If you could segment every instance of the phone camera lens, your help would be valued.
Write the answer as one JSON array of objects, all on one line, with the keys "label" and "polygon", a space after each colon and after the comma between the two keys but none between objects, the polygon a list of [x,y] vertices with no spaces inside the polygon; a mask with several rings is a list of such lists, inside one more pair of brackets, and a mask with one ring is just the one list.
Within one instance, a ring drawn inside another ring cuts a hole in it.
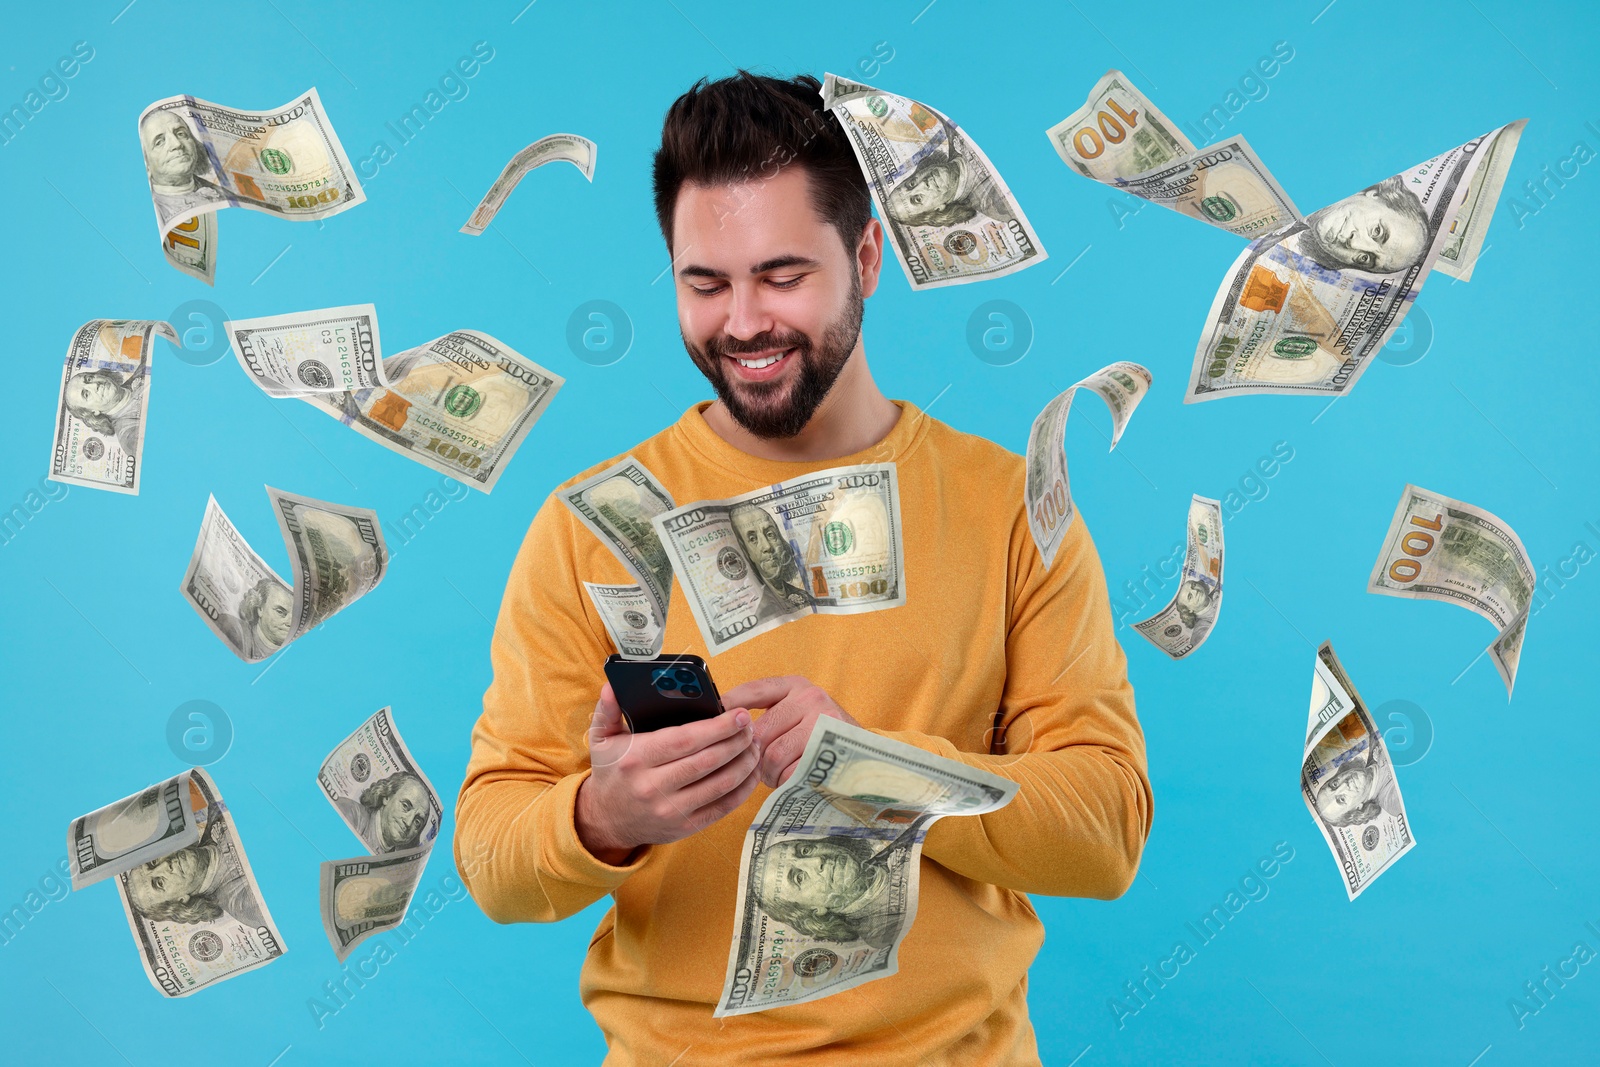
[{"label": "phone camera lens", "polygon": [[703,693],[698,685],[691,684],[687,684],[682,687],[681,692],[685,697],[692,698],[698,698]]},{"label": "phone camera lens", "polygon": [[677,682],[669,675],[663,674],[656,679],[655,686],[662,691],[669,691],[677,688]]},{"label": "phone camera lens", "polygon": [[686,685],[691,685],[696,681],[696,677],[693,671],[685,668],[678,668],[673,673],[678,681]]}]

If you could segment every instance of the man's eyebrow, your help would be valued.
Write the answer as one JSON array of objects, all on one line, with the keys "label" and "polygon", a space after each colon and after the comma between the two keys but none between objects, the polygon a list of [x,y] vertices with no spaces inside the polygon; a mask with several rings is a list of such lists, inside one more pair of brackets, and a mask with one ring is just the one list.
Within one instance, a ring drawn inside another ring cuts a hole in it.
[{"label": "man's eyebrow", "polygon": [[[815,267],[821,265],[817,260],[796,254],[785,254],[761,262],[750,268],[750,274],[755,275],[788,267]],[[726,272],[702,265],[691,264],[683,267],[677,272],[680,277],[691,277],[722,278],[728,277]]]}]

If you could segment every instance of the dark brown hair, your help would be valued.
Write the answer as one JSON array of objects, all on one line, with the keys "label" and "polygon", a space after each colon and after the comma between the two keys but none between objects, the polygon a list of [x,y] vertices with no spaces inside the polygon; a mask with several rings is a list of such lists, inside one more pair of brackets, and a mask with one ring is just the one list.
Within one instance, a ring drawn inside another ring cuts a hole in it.
[{"label": "dark brown hair", "polygon": [[788,165],[804,166],[808,174],[813,205],[820,216],[837,229],[847,249],[853,252],[871,216],[871,196],[839,120],[821,107],[820,82],[810,74],[783,80],[742,71],[714,82],[703,78],[672,104],[664,120],[661,145],[654,157],[654,200],[658,221],[670,252],[675,204],[683,183],[714,185],[771,178]]}]

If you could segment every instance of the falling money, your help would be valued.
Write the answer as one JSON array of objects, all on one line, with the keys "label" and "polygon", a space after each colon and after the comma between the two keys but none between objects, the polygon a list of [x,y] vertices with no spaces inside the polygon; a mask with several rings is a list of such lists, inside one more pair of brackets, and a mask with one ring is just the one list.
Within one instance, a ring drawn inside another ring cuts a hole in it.
[{"label": "falling money", "polygon": [[1181,659],[1201,646],[1212,631],[1219,614],[1223,588],[1223,545],[1222,514],[1219,501],[1193,495],[1189,509],[1187,524],[1187,549],[1179,587],[1171,603],[1148,619],[1132,624],[1140,634],[1173,659]]},{"label": "falling money", "polygon": [[271,917],[221,794],[205,771],[195,768],[72,821],[68,833],[68,853],[74,889],[113,877],[147,977],[159,992],[170,998],[183,997],[282,957],[286,947]]},{"label": "falling money", "polygon": [[1522,542],[1507,523],[1483,509],[1407,484],[1400,499],[1368,583],[1368,592],[1400,597],[1439,600],[1460,605],[1490,621],[1500,631],[1487,650],[1505,685],[1509,699],[1513,688],[1537,577]]},{"label": "falling money", "polygon": [[578,135],[562,133],[549,135],[536,141],[515,154],[502,171],[459,232],[479,236],[492,222],[512,192],[527,173],[549,162],[564,161],[573,164],[592,183],[597,147],[594,142]]},{"label": "falling money", "polygon": [[95,319],[80,327],[69,344],[64,367],[53,439],[50,480],[133,495],[138,494],[154,341],[158,335],[177,346],[178,338],[169,323],[159,321]]},{"label": "falling money", "polygon": [[224,329],[239,364],[259,387],[273,397],[296,397],[314,393],[338,392],[384,385],[376,311],[372,304],[366,304],[224,322]]},{"label": "falling money", "polygon": [[[942,816],[973,816],[995,811],[1010,803],[1020,786],[1013,781],[826,716],[820,719],[788,780],[768,796],[745,835],[739,872],[736,920],[725,981],[714,1018],[813,1001],[898,972],[898,949],[912,926],[917,908],[922,843],[930,826]],[[795,897],[790,874],[803,869],[826,869],[831,890],[826,905]]]},{"label": "falling money", "polygon": [[654,600],[641,585],[612,585],[584,582],[584,586],[607,632],[621,657],[631,659],[650,659],[659,656],[664,634],[663,620],[656,616]]},{"label": "falling money", "polygon": [[172,266],[211,285],[214,280],[217,248],[216,211],[239,206],[294,221],[314,221],[332,216],[363,202],[366,196],[313,87],[285,105],[265,112],[245,112],[188,96],[173,96],[152,103],[139,116],[139,134],[164,255]]},{"label": "falling money", "polygon": [[1381,735],[1329,643],[1323,642],[1316,655],[1301,778],[1303,799],[1339,866],[1351,901],[1415,844],[1390,758]]},{"label": "falling money", "polygon": [[828,74],[822,87],[823,107],[832,110],[846,132],[890,238],[890,242],[914,291],[999,277],[1045,261],[1046,252],[1004,180],[980,148],[956,124],[924,104]]},{"label": "falling money", "polygon": [[1054,397],[1036,417],[1031,428],[1027,445],[1025,503],[1030,532],[1047,569],[1051,564],[1075,516],[1065,456],[1065,432],[1072,400],[1078,388],[1088,388],[1104,399],[1114,418],[1110,448],[1114,449],[1131,415],[1148,391],[1153,378],[1148,370],[1137,363],[1116,362],[1095,372]]},{"label": "falling money", "polygon": [[674,569],[652,520],[670,511],[676,506],[655,475],[629,455],[604,469],[561,491],[561,498],[576,518],[607,546],[648,595],[655,618],[665,625]]},{"label": "falling money", "polygon": [[212,632],[238,656],[249,663],[265,659],[374,588],[386,573],[388,552],[375,511],[335,504],[287,493],[268,486],[267,491],[294,568],[293,586],[282,581],[244,540],[213,498],[209,498],[198,539],[179,590]]}]

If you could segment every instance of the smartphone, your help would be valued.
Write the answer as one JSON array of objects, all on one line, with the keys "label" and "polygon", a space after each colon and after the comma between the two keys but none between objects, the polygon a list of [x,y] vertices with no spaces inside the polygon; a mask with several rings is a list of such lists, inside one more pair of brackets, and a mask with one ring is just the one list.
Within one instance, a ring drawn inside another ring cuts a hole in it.
[{"label": "smartphone", "polygon": [[648,660],[626,659],[613,653],[605,662],[605,672],[628,727],[633,732],[645,732],[713,717],[723,712],[720,696],[703,660],[694,654],[667,655]]}]

